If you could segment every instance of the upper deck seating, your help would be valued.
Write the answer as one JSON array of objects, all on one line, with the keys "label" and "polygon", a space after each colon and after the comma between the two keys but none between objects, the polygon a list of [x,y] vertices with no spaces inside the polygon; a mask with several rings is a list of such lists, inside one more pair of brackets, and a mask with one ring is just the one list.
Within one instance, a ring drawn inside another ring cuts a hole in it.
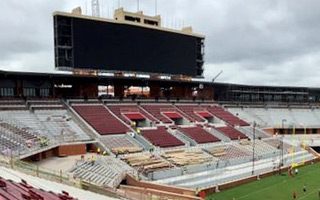
[{"label": "upper deck seating", "polygon": [[54,110],[61,109],[65,109],[65,108],[62,102],[58,99],[49,99],[45,100],[46,99],[42,100],[28,100],[27,103],[30,107],[31,109],[35,110],[39,110],[46,109],[44,110],[56,109]]},{"label": "upper deck seating", "polygon": [[235,116],[231,113],[223,109],[222,107],[214,105],[215,106],[206,106],[207,110],[213,114],[215,116],[228,123],[233,126],[237,125],[242,126],[248,126],[250,125],[246,122]]},{"label": "upper deck seating", "polygon": [[130,130],[129,129],[129,128],[111,114],[104,106],[100,105],[89,105],[91,106],[85,105],[87,106],[72,106],[76,112],[90,124],[98,133],[102,135],[115,134],[123,134]]},{"label": "upper deck seating", "polygon": [[222,127],[214,128],[217,130],[222,133],[228,137],[232,140],[241,139],[246,139],[247,137],[246,135],[230,126],[224,126],[226,127]]},{"label": "upper deck seating", "polygon": [[205,143],[216,142],[221,141],[218,138],[212,135],[202,128],[197,126],[198,127],[194,127],[178,128],[180,132],[181,132],[192,139],[198,143]]},{"label": "upper deck seating", "polygon": [[176,108],[174,106],[170,105],[143,105],[142,107],[159,120],[163,122],[164,123],[172,123],[172,121],[170,118],[171,114],[167,114],[169,113],[173,113],[172,117],[179,116],[180,116],[190,121],[193,121],[193,119]]},{"label": "upper deck seating", "polygon": [[21,136],[23,139],[28,140],[32,140],[37,138],[37,135],[28,131],[27,129],[20,128],[15,126],[12,124],[0,120],[0,127],[1,127],[8,130],[9,131],[14,134],[17,135]]},{"label": "upper deck seating", "polygon": [[0,110],[27,110],[27,107],[25,101],[24,101],[20,99],[1,99],[0,102]]},{"label": "upper deck seating", "polygon": [[[207,112],[207,110],[197,105],[177,105],[178,108],[188,115],[193,118],[194,121],[203,122],[205,121],[205,116],[201,115],[203,113]],[[209,112],[208,114],[210,115]]]},{"label": "upper deck seating", "polygon": [[50,109],[48,110],[38,110],[34,111],[34,113],[39,121],[40,121],[42,125],[50,134],[56,138],[59,138],[64,140],[65,141],[86,140],[91,139],[88,136],[79,126],[72,118],[65,109],[60,109],[56,110],[54,109]]},{"label": "upper deck seating", "polygon": [[[146,112],[138,106],[136,105],[108,105],[108,108],[116,115],[121,119],[128,124],[130,124],[131,120],[135,119],[133,118],[132,119],[129,115],[135,114],[143,117],[151,121],[158,121],[157,119],[148,113]],[[135,116],[131,116],[133,117]],[[137,117],[136,119],[138,119]]]},{"label": "upper deck seating", "polygon": [[185,144],[169,133],[167,131],[165,128],[166,127],[159,127],[156,129],[152,129],[142,130],[141,133],[143,137],[144,137],[155,146],[164,147],[170,147],[181,146]]}]

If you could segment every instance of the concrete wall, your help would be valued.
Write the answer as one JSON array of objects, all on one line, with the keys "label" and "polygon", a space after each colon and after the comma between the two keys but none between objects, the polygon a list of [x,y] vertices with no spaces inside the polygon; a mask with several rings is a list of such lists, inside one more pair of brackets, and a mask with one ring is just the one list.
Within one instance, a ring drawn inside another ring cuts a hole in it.
[{"label": "concrete wall", "polygon": [[169,192],[179,194],[186,195],[195,196],[195,191],[188,189],[181,188],[177,187],[164,185],[152,183],[147,182],[143,181],[139,181],[132,177],[127,175],[126,180],[127,185],[132,186],[146,188],[153,189],[165,192]]},{"label": "concrete wall", "polygon": [[67,145],[59,146],[57,149],[57,156],[64,156],[77,155],[81,155],[86,153],[87,152],[86,149],[86,144],[76,144],[72,145]]}]

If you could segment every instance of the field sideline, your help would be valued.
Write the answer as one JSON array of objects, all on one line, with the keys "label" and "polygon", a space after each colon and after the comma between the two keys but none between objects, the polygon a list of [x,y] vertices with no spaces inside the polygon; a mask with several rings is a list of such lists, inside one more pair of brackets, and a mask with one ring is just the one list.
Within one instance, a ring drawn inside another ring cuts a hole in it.
[{"label": "field sideline", "polygon": [[[297,193],[297,200],[320,200],[319,196],[320,186],[320,164],[318,163],[299,168],[299,174],[294,177],[290,177],[286,172],[281,175],[276,175],[262,179],[261,180],[242,185],[219,193],[210,195],[205,199],[210,200],[271,200],[289,200],[293,199],[292,195],[294,191]],[[307,190],[305,194],[303,191],[303,187],[305,183]]]}]

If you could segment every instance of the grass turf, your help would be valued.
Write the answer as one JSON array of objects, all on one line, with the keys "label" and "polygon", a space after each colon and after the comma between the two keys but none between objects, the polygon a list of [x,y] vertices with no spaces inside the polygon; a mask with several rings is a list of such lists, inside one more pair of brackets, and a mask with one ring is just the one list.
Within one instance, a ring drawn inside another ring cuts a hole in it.
[{"label": "grass turf", "polygon": [[[227,190],[214,194],[210,195],[205,199],[209,200],[233,200],[234,197],[237,200],[289,200],[293,199],[293,191],[297,192],[297,200],[319,200],[318,194],[320,187],[320,163],[301,167],[299,169],[299,173],[295,177],[291,177],[284,173],[281,175],[276,175],[246,184]],[[306,193],[303,192],[303,187],[305,183],[306,187]]]}]

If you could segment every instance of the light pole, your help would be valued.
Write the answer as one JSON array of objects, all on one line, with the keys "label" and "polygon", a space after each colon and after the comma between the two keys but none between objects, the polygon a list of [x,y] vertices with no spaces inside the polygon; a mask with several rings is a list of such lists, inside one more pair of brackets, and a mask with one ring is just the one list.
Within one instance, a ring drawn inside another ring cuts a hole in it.
[{"label": "light pole", "polygon": [[284,124],[287,120],[286,119],[282,119],[282,125],[281,129],[282,127],[281,142],[281,156],[279,164],[279,174],[281,174],[281,167],[283,167],[284,163],[283,164],[284,154],[284,140],[283,142],[284,138],[284,131],[285,133],[284,128]]},{"label": "light pole", "polygon": [[252,175],[254,175],[255,160],[255,133],[256,123],[254,120],[253,125],[253,138],[252,153],[253,151],[252,156]]},{"label": "light pole", "polygon": [[286,119],[282,119],[282,124],[281,128],[283,132],[281,133],[284,134],[284,124],[287,120]]}]

